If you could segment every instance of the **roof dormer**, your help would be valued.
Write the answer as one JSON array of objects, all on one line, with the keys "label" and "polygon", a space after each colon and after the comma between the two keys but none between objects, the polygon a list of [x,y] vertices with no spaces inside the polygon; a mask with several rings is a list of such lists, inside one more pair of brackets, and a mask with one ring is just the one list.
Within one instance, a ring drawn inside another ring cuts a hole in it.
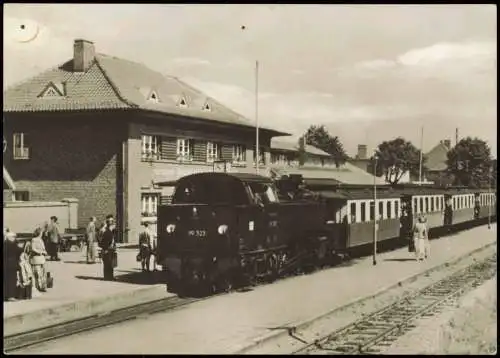
[{"label": "roof dormer", "polygon": [[188,103],[186,98],[183,94],[182,97],[181,95],[178,102],[178,106],[181,108],[186,108],[188,107]]},{"label": "roof dormer", "polygon": [[149,95],[148,94],[147,100],[152,102],[157,103],[159,102],[159,97],[156,91],[152,90]]},{"label": "roof dormer", "polygon": [[207,111],[210,112],[212,108],[211,109],[211,105],[207,102],[209,101],[205,102],[205,103],[202,108],[203,111]]},{"label": "roof dormer", "polygon": [[66,87],[64,82],[56,83],[51,81],[46,85],[42,91],[38,96],[40,98],[52,98],[65,97],[66,93]]}]

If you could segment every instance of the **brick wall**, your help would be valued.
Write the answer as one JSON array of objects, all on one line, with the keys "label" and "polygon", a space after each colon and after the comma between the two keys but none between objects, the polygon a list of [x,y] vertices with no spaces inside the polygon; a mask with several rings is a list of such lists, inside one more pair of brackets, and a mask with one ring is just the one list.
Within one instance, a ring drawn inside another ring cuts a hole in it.
[{"label": "brick wall", "polygon": [[[4,155],[4,162],[16,184],[16,190],[30,190],[32,201],[52,201],[66,197],[73,197],[79,200],[78,221],[80,226],[85,226],[90,216],[96,216],[100,222],[108,214],[113,214],[119,221],[119,203],[117,199],[117,190],[120,186],[121,154],[122,133],[121,126],[112,114],[101,114],[90,112],[86,114],[56,114],[48,115],[32,114],[16,116],[7,116],[4,128],[4,134],[8,140],[8,148]],[[27,146],[30,152],[29,160],[13,160],[12,151],[12,135],[15,132],[27,133]]]}]

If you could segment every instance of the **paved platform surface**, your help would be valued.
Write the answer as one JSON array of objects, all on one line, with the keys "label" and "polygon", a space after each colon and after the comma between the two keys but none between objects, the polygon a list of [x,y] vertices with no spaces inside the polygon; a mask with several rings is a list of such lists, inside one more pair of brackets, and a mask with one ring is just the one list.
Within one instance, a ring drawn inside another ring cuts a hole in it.
[{"label": "paved platform surface", "polygon": [[[4,323],[9,330],[13,319],[24,321],[27,326],[29,320],[38,319],[47,320],[49,315],[57,318],[77,310],[81,315],[86,311],[97,311],[109,309],[117,299],[117,297],[128,297],[129,300],[138,295],[154,297],[160,295],[164,297],[170,295],[165,291],[165,286],[160,283],[160,275],[152,273],[141,273],[140,263],[136,262],[137,249],[118,249],[118,266],[115,270],[116,281],[111,282],[103,280],[103,263],[87,264],[85,251],[60,253],[61,261],[57,262],[48,261],[47,266],[54,278],[54,287],[43,293],[35,293],[32,300],[20,300],[12,302],[4,302]],[[108,301],[102,308],[102,301]]]},{"label": "paved platform surface", "polygon": [[254,341],[269,334],[273,328],[296,324],[321,315],[331,310],[372,294],[418,273],[450,261],[487,244],[496,242],[496,224],[489,230],[483,226],[448,237],[431,241],[431,256],[426,263],[416,262],[406,247],[401,249],[379,255],[379,264],[373,267],[371,257],[355,260],[341,267],[337,267],[307,275],[282,280],[270,285],[256,287],[252,291],[225,295],[198,302],[175,311],[167,312],[82,334],[58,341],[49,343],[33,352],[47,354],[151,354],[166,353],[221,354],[234,352]]}]

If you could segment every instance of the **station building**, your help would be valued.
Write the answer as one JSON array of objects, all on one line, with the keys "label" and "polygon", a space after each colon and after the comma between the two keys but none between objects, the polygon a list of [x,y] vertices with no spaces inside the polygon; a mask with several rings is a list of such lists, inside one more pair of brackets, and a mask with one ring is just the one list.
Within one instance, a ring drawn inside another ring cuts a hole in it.
[{"label": "station building", "polygon": [[[101,223],[108,213],[116,216],[121,241],[129,243],[137,243],[141,220],[155,217],[157,205],[171,194],[168,188],[161,188],[155,183],[175,180],[187,174],[204,171],[222,170],[219,161],[224,160],[224,166],[230,165],[232,171],[255,172],[255,128],[251,121],[175,77],[165,76],[141,64],[110,56],[96,53],[94,43],[84,40],[75,40],[73,58],[34,77],[4,90],[4,137],[7,143],[4,153],[4,182],[6,169],[19,200],[51,201],[55,198],[71,197],[79,200],[78,223],[81,228],[86,225],[90,216],[96,216]],[[264,172],[271,159],[270,152],[271,138],[288,134],[260,126],[259,168]]]}]

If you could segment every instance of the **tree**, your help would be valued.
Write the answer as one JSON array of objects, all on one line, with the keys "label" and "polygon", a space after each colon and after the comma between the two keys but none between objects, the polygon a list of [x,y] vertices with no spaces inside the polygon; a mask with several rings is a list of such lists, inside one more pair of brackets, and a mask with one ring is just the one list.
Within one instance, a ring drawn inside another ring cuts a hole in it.
[{"label": "tree", "polygon": [[488,187],[491,174],[492,163],[490,149],[486,142],[478,138],[467,137],[463,139],[453,148],[447,153],[447,171],[455,176],[454,184],[469,187]]},{"label": "tree", "polygon": [[310,126],[306,133],[306,143],[322,150],[327,153],[331,155],[335,162],[337,166],[345,163],[348,157],[339,138],[335,136],[330,135],[323,125],[319,126]]},{"label": "tree", "polygon": [[[420,151],[410,142],[399,137],[390,141],[385,141],[380,144],[376,150],[375,154],[372,158],[372,162],[371,166],[373,169],[373,161],[376,160],[377,170],[376,176],[380,176],[384,175],[386,182],[393,184],[397,184],[405,173],[409,172],[410,176],[418,176],[420,168]],[[425,163],[426,159],[423,155],[422,162],[422,175],[425,170]]]}]

